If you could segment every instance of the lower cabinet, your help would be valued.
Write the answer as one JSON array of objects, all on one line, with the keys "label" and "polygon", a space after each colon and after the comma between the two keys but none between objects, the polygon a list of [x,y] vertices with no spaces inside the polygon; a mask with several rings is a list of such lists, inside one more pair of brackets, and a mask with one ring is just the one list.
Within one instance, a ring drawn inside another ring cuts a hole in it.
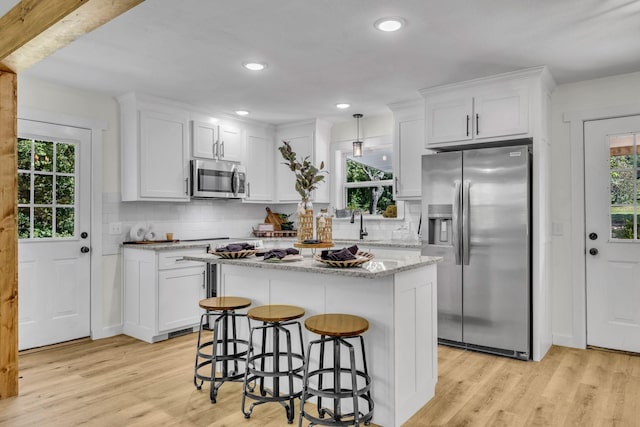
[{"label": "lower cabinet", "polygon": [[198,305],[199,300],[206,297],[205,266],[201,262],[181,261],[182,257],[188,255],[201,255],[206,252],[206,247],[196,248],[163,250],[143,249],[132,247],[125,247],[123,253],[124,315],[124,323],[123,332],[128,335],[150,343],[168,339],[169,333],[197,327],[202,311]]}]

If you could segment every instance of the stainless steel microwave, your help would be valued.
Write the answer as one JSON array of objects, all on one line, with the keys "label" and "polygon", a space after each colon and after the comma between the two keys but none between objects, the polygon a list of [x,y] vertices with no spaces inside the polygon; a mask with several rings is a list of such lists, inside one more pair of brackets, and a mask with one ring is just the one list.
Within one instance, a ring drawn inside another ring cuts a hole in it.
[{"label": "stainless steel microwave", "polygon": [[242,198],[246,197],[246,170],[244,166],[232,162],[209,160],[191,160],[191,197],[196,198]]}]

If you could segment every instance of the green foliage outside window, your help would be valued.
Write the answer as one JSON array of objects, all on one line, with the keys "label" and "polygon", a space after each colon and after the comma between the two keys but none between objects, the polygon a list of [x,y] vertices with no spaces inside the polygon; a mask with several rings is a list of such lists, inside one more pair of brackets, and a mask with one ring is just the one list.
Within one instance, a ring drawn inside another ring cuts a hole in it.
[{"label": "green foliage outside window", "polygon": [[[395,205],[392,189],[392,185],[373,185],[364,187],[355,187],[347,188],[347,207],[352,210],[356,210],[367,211],[373,214],[380,214],[384,212],[389,205]],[[346,167],[347,183],[366,182],[373,184],[374,181],[387,181],[393,179],[393,174],[377,169],[349,159],[346,160]],[[377,197],[377,203],[373,205]]]},{"label": "green foliage outside window", "polygon": [[20,138],[17,142],[18,164],[18,238],[23,239],[34,238],[73,237],[75,228],[75,160],[76,154],[75,145],[70,144]]}]

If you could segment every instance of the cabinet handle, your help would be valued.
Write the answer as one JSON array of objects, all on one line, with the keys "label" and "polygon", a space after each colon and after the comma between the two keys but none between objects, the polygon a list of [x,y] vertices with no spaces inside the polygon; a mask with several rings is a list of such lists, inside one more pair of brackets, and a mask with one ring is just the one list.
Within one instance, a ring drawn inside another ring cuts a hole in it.
[{"label": "cabinet handle", "polygon": [[189,195],[189,178],[185,178],[185,194],[188,195]]},{"label": "cabinet handle", "polygon": [[202,288],[202,289],[206,289],[206,275],[204,270],[202,274],[203,275]]},{"label": "cabinet handle", "polygon": [[479,114],[476,113],[476,135],[480,134],[479,133]]},{"label": "cabinet handle", "polygon": [[398,177],[394,177],[395,183],[395,194],[397,195],[399,190],[398,189],[399,184],[398,179]]},{"label": "cabinet handle", "polygon": [[248,183],[246,184],[247,188],[247,193],[246,197],[249,198],[251,197],[250,188],[250,183]]},{"label": "cabinet handle", "polygon": [[469,128],[470,116],[468,115],[466,115],[466,136],[469,136]]},{"label": "cabinet handle", "polygon": [[219,140],[215,140],[217,141],[214,144],[214,154],[213,152],[214,159],[216,159],[218,158],[219,150]]},{"label": "cabinet handle", "polygon": [[224,158],[225,157],[224,148],[224,140],[222,140],[221,144],[220,148],[221,147],[220,151],[221,151],[220,157]]}]

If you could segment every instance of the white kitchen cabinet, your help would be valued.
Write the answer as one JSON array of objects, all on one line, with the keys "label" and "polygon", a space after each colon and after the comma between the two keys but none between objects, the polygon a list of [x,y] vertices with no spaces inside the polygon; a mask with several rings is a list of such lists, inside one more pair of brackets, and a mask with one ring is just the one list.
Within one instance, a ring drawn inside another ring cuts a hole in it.
[{"label": "white kitchen cabinet", "polygon": [[421,92],[425,100],[425,145],[430,148],[444,147],[451,145],[472,144],[531,137],[532,133],[530,123],[530,89],[536,83],[533,79],[513,73],[511,74],[422,90]]},{"label": "white kitchen cabinet", "polygon": [[274,134],[273,129],[252,125],[247,128],[246,133],[246,143],[245,162],[247,170],[247,190],[244,202],[272,202],[274,198],[274,182],[275,156],[280,154],[276,152],[274,141]]},{"label": "white kitchen cabinet", "polygon": [[[329,165],[330,124],[326,121],[316,120],[283,125],[278,126],[276,132],[276,149],[282,145],[282,141],[289,142],[297,156],[297,160],[301,161],[308,156],[313,165],[319,168],[321,163],[324,162],[324,170]],[[290,203],[296,203],[301,200],[301,196],[295,189],[295,175],[286,165],[282,164],[284,160],[279,151],[276,151],[276,180],[275,185],[277,202]],[[325,179],[317,185],[318,189],[312,194],[312,201],[322,203],[328,203],[330,196],[329,175],[325,173]]]},{"label": "white kitchen cabinet", "polygon": [[181,261],[182,257],[188,255],[203,255],[207,247],[163,250],[143,249],[133,246],[126,246],[123,251],[124,317],[123,332],[127,335],[151,343],[167,339],[172,332],[198,328],[202,311],[197,304],[206,295],[205,268],[201,262]]},{"label": "white kitchen cabinet", "polygon": [[192,120],[191,123],[192,151],[192,156],[199,158],[214,159],[216,156],[217,147],[219,136],[219,129],[218,125],[200,121]]},{"label": "white kitchen cabinet", "polygon": [[188,113],[184,111],[143,96],[131,93],[119,97],[121,116],[121,193],[123,201],[158,201],[181,202],[189,200],[188,163],[189,148],[188,143]]},{"label": "white kitchen cabinet", "polygon": [[393,138],[393,171],[394,179],[393,188],[395,200],[416,200],[421,198],[421,175],[422,165],[421,161],[422,155],[432,153],[432,150],[425,149],[424,138],[424,100],[418,100],[393,104],[389,105],[394,117]]},{"label": "white kitchen cabinet", "polygon": [[242,131],[241,127],[230,123],[214,124],[196,120],[192,120],[191,124],[192,146],[192,151],[193,157],[238,162],[244,161],[244,147],[242,137]]},{"label": "white kitchen cabinet", "polygon": [[220,142],[218,159],[227,161],[242,162],[244,159],[244,154],[245,150],[242,137],[242,130],[240,126],[234,124],[224,123],[219,126],[219,136]]}]

